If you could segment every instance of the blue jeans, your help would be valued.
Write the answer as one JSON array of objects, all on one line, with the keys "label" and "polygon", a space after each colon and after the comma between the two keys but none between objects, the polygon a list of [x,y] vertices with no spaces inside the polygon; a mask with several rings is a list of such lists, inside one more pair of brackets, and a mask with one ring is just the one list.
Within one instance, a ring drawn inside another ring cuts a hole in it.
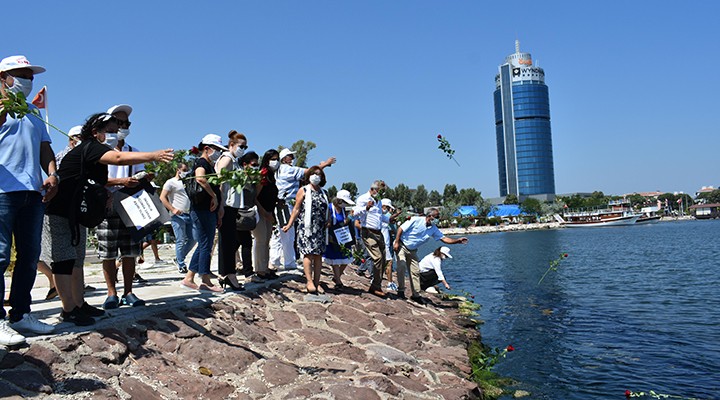
[{"label": "blue jeans", "polygon": [[205,275],[210,273],[210,265],[211,255],[217,222],[217,212],[211,212],[208,210],[191,210],[191,215],[193,226],[193,235],[197,241],[198,245],[191,259],[189,270],[200,275]]},{"label": "blue jeans", "polygon": [[[40,244],[44,211],[45,207],[42,203],[40,193],[33,191],[18,191],[20,192],[0,193],[0,274],[4,274],[10,262],[12,240],[15,236],[16,261],[11,282],[9,302],[11,307],[10,314],[11,321],[16,321],[22,319],[23,315],[30,312],[30,306],[32,301],[31,292],[37,272],[37,264],[40,253]],[[5,280],[0,278],[0,294],[4,300],[5,288]],[[0,306],[0,318],[4,318],[6,314],[4,307]]]},{"label": "blue jeans", "polygon": [[171,215],[171,226],[172,226],[175,238],[175,250],[177,263],[180,269],[186,268],[185,258],[196,242],[193,235],[193,224],[190,214],[184,214],[180,215]]}]

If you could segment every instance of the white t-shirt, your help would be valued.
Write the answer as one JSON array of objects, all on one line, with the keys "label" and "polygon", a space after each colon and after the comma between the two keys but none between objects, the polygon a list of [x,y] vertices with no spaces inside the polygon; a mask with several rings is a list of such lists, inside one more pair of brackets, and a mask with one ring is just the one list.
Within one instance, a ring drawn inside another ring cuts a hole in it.
[{"label": "white t-shirt", "polygon": [[183,182],[178,177],[174,177],[167,180],[163,186],[163,191],[167,192],[170,204],[175,208],[180,210],[184,213],[189,213],[190,209],[190,201],[186,193]]},{"label": "white t-shirt", "polygon": [[434,269],[438,277],[438,281],[444,281],[444,276],[442,272],[441,265],[441,261],[440,257],[436,257],[433,253],[430,253],[421,260],[419,264],[419,269],[420,273],[427,272]]}]

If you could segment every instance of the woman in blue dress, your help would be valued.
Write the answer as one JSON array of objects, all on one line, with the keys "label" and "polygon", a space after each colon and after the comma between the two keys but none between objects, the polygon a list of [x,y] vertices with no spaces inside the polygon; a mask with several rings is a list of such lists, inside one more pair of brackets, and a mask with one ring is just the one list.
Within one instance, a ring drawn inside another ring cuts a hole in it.
[{"label": "woman in blue dress", "polygon": [[331,216],[328,239],[328,245],[324,254],[323,262],[331,266],[333,271],[333,281],[337,290],[344,286],[341,279],[343,273],[347,265],[351,263],[353,259],[351,250],[352,246],[352,227],[351,222],[347,217],[345,211],[345,207],[355,205],[348,190],[340,190],[329,206]]}]

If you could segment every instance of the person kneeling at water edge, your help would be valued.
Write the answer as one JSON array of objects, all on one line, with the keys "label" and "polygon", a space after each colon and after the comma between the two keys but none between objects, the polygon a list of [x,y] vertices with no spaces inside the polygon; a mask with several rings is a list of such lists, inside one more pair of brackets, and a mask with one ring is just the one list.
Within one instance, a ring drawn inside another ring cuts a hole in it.
[{"label": "person kneeling at water edge", "polygon": [[397,255],[397,264],[398,296],[404,299],[405,280],[406,272],[409,266],[410,277],[411,299],[416,302],[422,303],[422,299],[419,293],[420,287],[420,278],[419,263],[417,253],[418,248],[432,237],[447,244],[453,244],[460,243],[465,244],[469,241],[466,237],[456,238],[450,238],[443,235],[434,223],[439,217],[439,211],[435,208],[431,208],[427,216],[414,217],[402,224],[398,229],[393,245]]},{"label": "person kneeling at water edge", "polygon": [[424,257],[419,263],[420,279],[420,286],[421,290],[425,291],[439,283],[443,283],[447,291],[452,289],[445,279],[441,265],[443,259],[448,258],[453,258],[450,254],[450,249],[446,245],[438,248],[433,252]]}]

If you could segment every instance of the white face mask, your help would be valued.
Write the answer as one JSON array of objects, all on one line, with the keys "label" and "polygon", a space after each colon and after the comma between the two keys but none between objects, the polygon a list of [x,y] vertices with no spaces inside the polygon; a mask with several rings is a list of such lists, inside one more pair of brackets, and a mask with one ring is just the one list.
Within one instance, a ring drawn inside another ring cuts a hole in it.
[{"label": "white face mask", "polygon": [[316,186],[317,186],[320,184],[321,180],[321,176],[317,174],[312,174],[309,179],[310,183]]},{"label": "white face mask", "polygon": [[280,162],[279,164],[279,160],[270,160],[268,164],[271,170],[275,171],[278,169]]},{"label": "white face mask", "polygon": [[130,133],[129,129],[122,128],[124,129],[118,129],[118,133],[117,134],[118,140],[124,140]]},{"label": "white face mask", "polygon": [[22,92],[26,98],[29,96],[32,91],[33,87],[33,81],[29,79],[20,78],[16,77],[13,77],[14,82],[12,86],[8,87],[8,90],[16,94]]},{"label": "white face mask", "polygon": [[222,154],[220,151],[213,149],[212,148],[213,152],[208,156],[210,160],[210,161],[215,162],[220,158]]},{"label": "white face mask", "polygon": [[239,158],[243,156],[245,151],[245,150],[238,146],[235,150],[234,149],[233,155],[235,158]]},{"label": "white face mask", "polygon": [[106,133],[105,135],[106,137],[105,142],[102,142],[111,148],[112,149],[113,149],[117,146],[118,142],[118,138],[116,133]]}]

